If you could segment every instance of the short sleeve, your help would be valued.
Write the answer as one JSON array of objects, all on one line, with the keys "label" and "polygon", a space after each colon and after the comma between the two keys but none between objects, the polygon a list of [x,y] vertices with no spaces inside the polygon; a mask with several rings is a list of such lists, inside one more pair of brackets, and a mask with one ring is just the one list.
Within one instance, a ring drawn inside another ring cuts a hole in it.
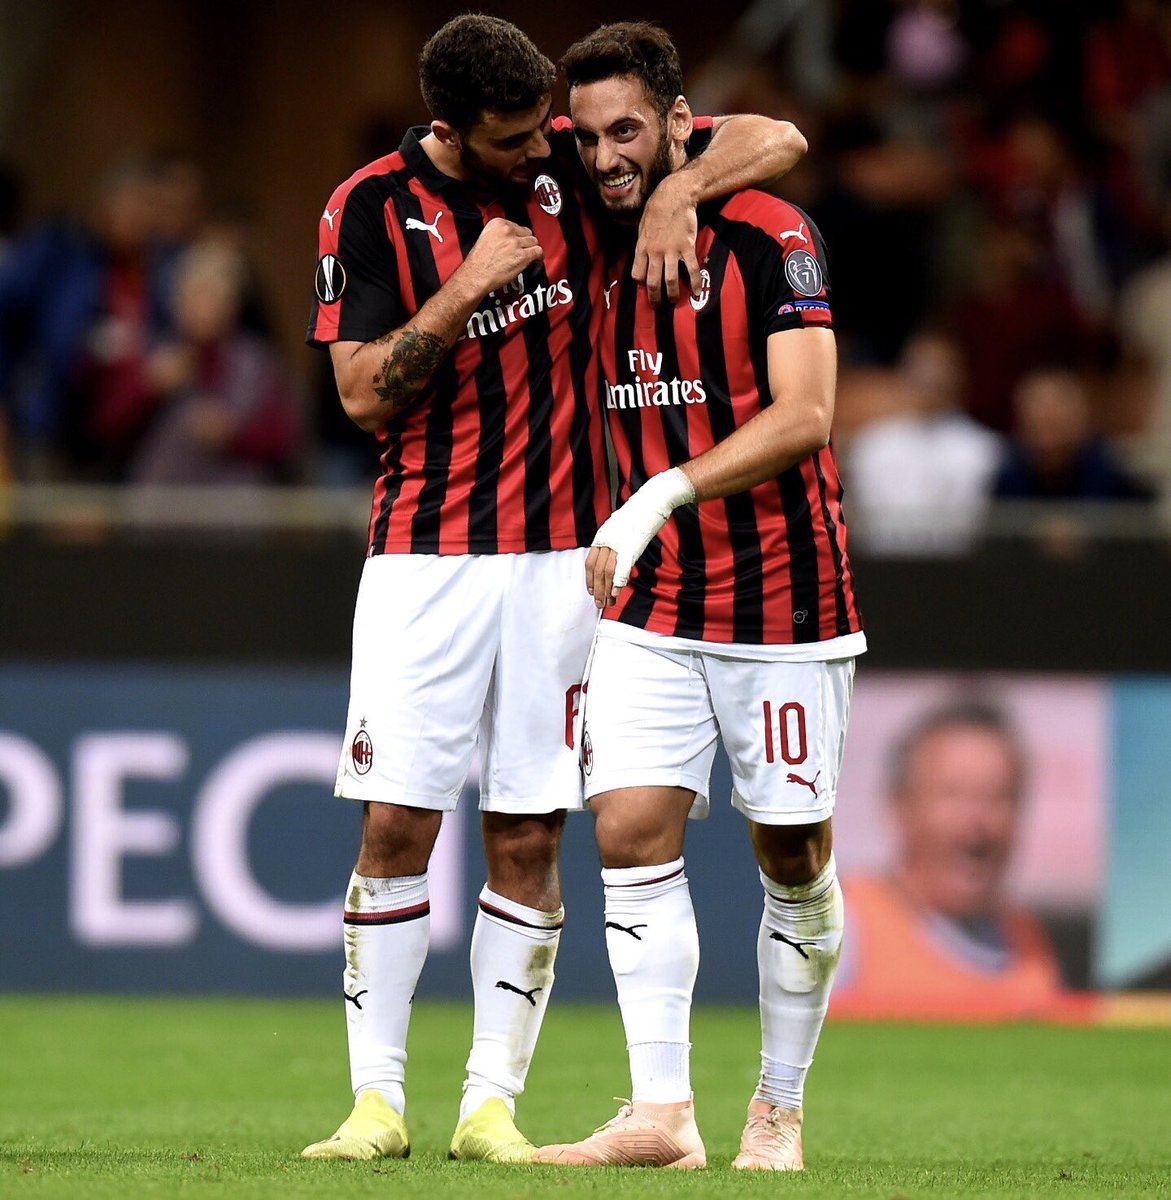
[{"label": "short sleeve", "polygon": [[381,176],[372,176],[355,183],[347,182],[333,194],[320,219],[318,254],[313,283],[313,297],[306,342],[321,348],[338,341],[373,341],[401,325],[408,317],[400,292],[397,258],[386,224],[387,191]]},{"label": "short sleeve", "polygon": [[760,318],[766,335],[794,328],[814,327],[833,328],[831,291],[826,250],[819,231],[807,215],[793,205],[765,193],[750,190],[737,194],[720,213],[727,238],[732,244],[745,284],[748,304]]}]

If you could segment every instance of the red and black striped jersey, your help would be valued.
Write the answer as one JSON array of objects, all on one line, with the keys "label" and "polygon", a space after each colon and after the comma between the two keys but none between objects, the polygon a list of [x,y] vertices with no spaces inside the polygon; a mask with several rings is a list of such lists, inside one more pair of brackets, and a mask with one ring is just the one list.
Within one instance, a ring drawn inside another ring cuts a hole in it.
[{"label": "red and black striped jersey", "polygon": [[[773,402],[768,379],[767,342],[771,334],[800,327],[833,327],[825,246],[810,219],[797,208],[765,193],[748,189],[702,212],[697,254],[703,265],[699,290],[655,311],[630,279],[626,262],[610,260],[604,289],[602,354],[604,404],[615,453],[619,501],[624,501],[652,475],[681,464],[713,447]],[[841,505],[842,487],[831,446],[749,491],[678,509],[638,562],[629,586],[605,617],[660,634],[713,642],[782,645],[820,642],[861,631]]]},{"label": "red and black striped jersey", "polygon": [[412,129],[398,151],[359,170],[333,193],[320,219],[318,264],[307,341],[318,347],[337,341],[372,341],[401,326],[452,276],[491,218],[504,217],[535,231],[545,255],[508,287],[489,295],[468,322],[465,333],[418,399],[384,426],[383,472],[374,489],[368,552],[485,553],[530,551],[587,546],[609,509],[604,437],[597,415],[598,371],[595,353],[602,265],[596,225],[586,212],[577,154],[568,120],[558,119],[550,138],[554,150],[529,189],[510,191],[487,203],[434,166]]}]

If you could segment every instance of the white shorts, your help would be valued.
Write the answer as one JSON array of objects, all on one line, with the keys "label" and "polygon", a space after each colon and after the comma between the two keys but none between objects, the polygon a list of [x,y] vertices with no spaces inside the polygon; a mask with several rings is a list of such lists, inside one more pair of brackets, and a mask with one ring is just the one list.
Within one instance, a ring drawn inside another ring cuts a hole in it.
[{"label": "white shorts", "polygon": [[480,805],[483,810],[520,814],[582,808],[581,780],[575,734],[583,671],[597,622],[597,611],[584,583],[585,549],[516,554],[460,555],[385,554],[365,562],[355,610],[350,703],[335,792],[340,797],[447,811],[454,810],[471,769],[478,740],[481,766]]},{"label": "white shorts", "polygon": [[706,643],[684,651],[626,639],[605,620],[599,628],[587,684],[582,758],[587,800],[614,789],[643,786],[675,786],[697,793],[691,816],[707,816],[711,769],[719,737],[730,760],[733,780],[732,805],[756,823],[778,825],[817,823],[832,816],[849,714],[855,659],[810,662],[766,661],[721,654]]}]

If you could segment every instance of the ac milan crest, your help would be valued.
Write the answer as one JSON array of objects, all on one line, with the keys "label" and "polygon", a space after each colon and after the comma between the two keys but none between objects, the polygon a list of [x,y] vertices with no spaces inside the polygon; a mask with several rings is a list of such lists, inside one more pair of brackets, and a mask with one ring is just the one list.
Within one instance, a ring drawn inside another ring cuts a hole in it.
[{"label": "ac milan crest", "polygon": [[693,309],[698,312],[706,306],[710,297],[711,287],[711,277],[709,271],[705,268],[700,270],[698,290],[690,295],[690,302]]},{"label": "ac milan crest", "polygon": [[592,743],[588,731],[583,735],[582,750],[582,767],[585,774],[588,775],[592,772],[593,755]]},{"label": "ac milan crest", "polygon": [[371,738],[363,728],[354,738],[351,747],[351,755],[355,770],[358,775],[365,775],[370,771],[373,761],[373,747]]},{"label": "ac milan crest", "polygon": [[546,174],[541,174],[536,179],[534,185],[534,192],[538,203],[542,210],[555,217],[560,211],[562,206],[562,192],[559,184],[553,178]]}]

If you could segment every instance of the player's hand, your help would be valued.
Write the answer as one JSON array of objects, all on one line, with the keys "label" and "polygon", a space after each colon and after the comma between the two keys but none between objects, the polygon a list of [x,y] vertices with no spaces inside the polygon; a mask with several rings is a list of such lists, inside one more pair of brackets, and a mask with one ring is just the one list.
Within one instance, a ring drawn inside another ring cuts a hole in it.
[{"label": "player's hand", "polygon": [[531,264],[543,259],[543,250],[531,229],[502,218],[494,218],[486,224],[472,249],[468,254],[461,269],[467,272],[475,279],[478,291],[485,295],[515,281],[518,275]]},{"label": "player's hand", "polygon": [[586,586],[599,608],[612,604],[626,585],[635,564],[678,506],[695,500],[695,491],[690,479],[680,468],[674,468],[652,477],[603,523],[595,536],[586,561]]},{"label": "player's hand", "polygon": [[697,289],[700,270],[695,249],[698,230],[696,209],[687,190],[678,184],[675,176],[669,176],[660,183],[647,200],[640,223],[631,276],[640,284],[645,283],[650,303],[657,308],[662,303],[664,288],[667,300],[673,304],[679,299],[681,285],[679,267],[682,262],[693,290]]}]

